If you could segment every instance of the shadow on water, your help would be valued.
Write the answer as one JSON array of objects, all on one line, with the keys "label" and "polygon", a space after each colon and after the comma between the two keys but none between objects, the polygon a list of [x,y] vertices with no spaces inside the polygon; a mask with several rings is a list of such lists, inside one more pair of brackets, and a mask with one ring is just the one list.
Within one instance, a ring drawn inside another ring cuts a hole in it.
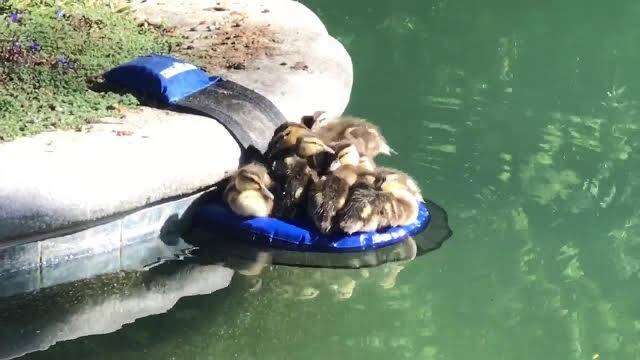
[{"label": "shadow on water", "polygon": [[234,270],[217,265],[200,265],[189,262],[170,262],[145,272],[123,272],[56,286],[44,289],[36,293],[5,298],[0,304],[0,321],[3,325],[0,329],[0,358],[11,358],[35,351],[46,349],[60,341],[75,339],[84,336],[109,333],[117,330],[141,317],[163,313],[172,308],[179,299],[188,296],[208,294],[228,286]]}]

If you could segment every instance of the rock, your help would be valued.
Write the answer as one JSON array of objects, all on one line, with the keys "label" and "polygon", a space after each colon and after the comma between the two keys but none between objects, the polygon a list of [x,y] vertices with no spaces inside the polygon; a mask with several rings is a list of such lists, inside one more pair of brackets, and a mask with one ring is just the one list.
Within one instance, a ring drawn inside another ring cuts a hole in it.
[{"label": "rock", "polygon": [[[202,0],[184,1],[146,1],[136,0],[131,3],[139,20],[157,24],[163,20],[182,29],[196,28],[195,32],[185,32],[193,49],[183,56],[202,56],[204,67],[212,73],[235,81],[260,93],[270,99],[290,121],[298,121],[303,116],[319,110],[326,111],[329,117],[341,115],[348,104],[353,80],[352,61],[342,45],[334,38],[330,36],[320,19],[301,3],[289,0],[235,1],[223,2],[220,6],[229,11],[211,11],[211,1]],[[267,42],[272,46],[268,49],[255,49],[239,54],[231,49],[225,54],[226,47],[215,42],[222,39],[207,38],[211,33],[206,26],[198,26],[203,21],[209,24],[216,24],[218,33],[228,35],[242,34],[242,38],[255,40],[249,47],[265,47]],[[230,66],[225,66],[219,62],[226,54],[232,59]],[[300,65],[291,67],[282,67],[282,63]],[[243,59],[242,64],[237,58]],[[211,53],[205,57],[207,51]]]},{"label": "rock", "polygon": [[193,193],[218,181],[229,171],[237,167],[240,156],[240,148],[224,127],[210,118],[143,107],[142,111],[129,112],[121,119],[104,119],[103,123],[94,125],[85,133],[60,131],[40,134],[0,145],[0,162],[4,170],[0,173],[0,239],[14,238],[23,235],[53,231],[76,223],[95,220],[141,207],[168,198]]}]

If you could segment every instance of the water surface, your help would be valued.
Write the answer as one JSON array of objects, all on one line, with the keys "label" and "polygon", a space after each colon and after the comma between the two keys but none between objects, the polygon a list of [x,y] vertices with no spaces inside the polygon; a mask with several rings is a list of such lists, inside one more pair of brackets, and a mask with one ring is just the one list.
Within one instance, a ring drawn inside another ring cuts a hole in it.
[{"label": "water surface", "polygon": [[440,249],[403,265],[391,265],[366,271],[299,269],[277,266],[267,268],[259,278],[236,274],[228,288],[209,295],[186,298],[165,314],[147,317],[114,333],[61,343],[29,358],[166,359],[521,359],[640,359],[640,232],[639,135],[640,3],[630,0],[615,1],[387,0],[312,1],[306,1],[352,54],[356,79],[348,112],[373,119],[379,125],[400,155],[383,163],[406,170],[418,178],[426,196],[446,207],[455,236]]}]

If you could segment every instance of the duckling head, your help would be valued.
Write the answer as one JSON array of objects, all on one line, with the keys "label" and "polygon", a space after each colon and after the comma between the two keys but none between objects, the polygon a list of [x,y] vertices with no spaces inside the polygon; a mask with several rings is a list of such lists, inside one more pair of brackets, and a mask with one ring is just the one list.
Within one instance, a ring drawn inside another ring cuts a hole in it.
[{"label": "duckling head", "polygon": [[274,196],[268,188],[271,185],[272,181],[265,167],[256,163],[252,163],[239,169],[235,178],[235,186],[240,191],[245,191],[252,190],[259,191],[266,197],[273,200]]},{"label": "duckling head", "polygon": [[329,168],[330,171],[334,171],[343,165],[347,165],[358,166],[361,158],[357,148],[354,144],[341,144],[335,147],[335,158],[330,165]]},{"label": "duckling head", "polygon": [[320,153],[327,152],[331,154],[336,153],[333,149],[328,146],[318,138],[314,136],[302,136],[298,141],[297,145],[298,145],[297,151],[299,156],[305,158],[320,154]]},{"label": "duckling head", "polygon": [[304,125],[296,123],[286,123],[281,125],[276,129],[268,147],[265,157],[270,158],[275,154],[281,151],[285,151],[294,148],[302,137],[309,134],[309,129]]},{"label": "duckling head", "polygon": [[379,129],[371,124],[367,123],[363,123],[345,130],[345,136],[348,138],[353,139],[358,142],[360,154],[373,157],[380,153],[386,155],[397,154],[389,145],[387,141],[381,133]]},{"label": "duckling head", "polygon": [[389,192],[391,193],[406,192],[412,195],[416,200],[424,202],[420,189],[414,180],[406,174],[396,170],[380,168],[376,180],[377,186],[383,191]]}]

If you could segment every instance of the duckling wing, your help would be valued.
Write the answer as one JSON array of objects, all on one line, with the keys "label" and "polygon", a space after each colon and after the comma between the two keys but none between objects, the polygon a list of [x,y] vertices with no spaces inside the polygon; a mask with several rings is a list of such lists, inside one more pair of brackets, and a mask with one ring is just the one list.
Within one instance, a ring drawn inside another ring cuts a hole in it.
[{"label": "duckling wing", "polygon": [[332,229],[333,220],[336,214],[344,205],[349,192],[349,185],[341,179],[335,176],[327,176],[314,185],[309,195],[308,204],[309,215],[320,230],[324,233],[329,233]]},{"label": "duckling wing", "polygon": [[372,185],[365,183],[355,184],[352,189],[346,204],[337,216],[339,227],[345,232],[351,234],[355,232],[364,232],[373,231],[393,225],[399,221],[395,220],[400,216],[398,208],[394,198],[391,194],[376,190]]}]

